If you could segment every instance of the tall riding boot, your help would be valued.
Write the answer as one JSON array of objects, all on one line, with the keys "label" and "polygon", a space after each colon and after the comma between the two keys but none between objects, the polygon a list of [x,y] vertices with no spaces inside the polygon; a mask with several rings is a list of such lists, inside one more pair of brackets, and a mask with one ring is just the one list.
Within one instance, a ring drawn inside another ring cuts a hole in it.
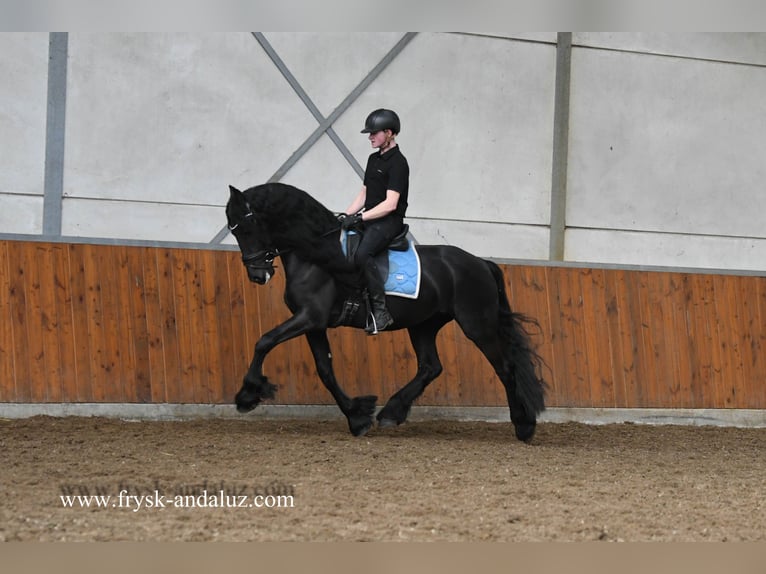
[{"label": "tall riding boot", "polygon": [[374,335],[390,326],[394,321],[386,307],[384,284],[382,280],[378,269],[373,258],[370,258],[365,266],[365,275],[370,303],[372,316],[365,330],[369,334]]}]

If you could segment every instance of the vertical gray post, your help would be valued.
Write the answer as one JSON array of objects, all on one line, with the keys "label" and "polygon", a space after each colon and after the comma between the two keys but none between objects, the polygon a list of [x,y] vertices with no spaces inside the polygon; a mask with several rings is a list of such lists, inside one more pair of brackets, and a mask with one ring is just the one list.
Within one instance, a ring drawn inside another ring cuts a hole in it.
[{"label": "vertical gray post", "polygon": [[553,144],[551,196],[551,209],[549,255],[549,259],[553,261],[560,261],[564,260],[565,243],[568,145],[570,89],[572,32],[557,35]]},{"label": "vertical gray post", "polygon": [[49,33],[49,52],[46,137],[43,216],[43,236],[60,236],[62,224],[63,180],[65,136],[66,96],[68,45],[68,33]]}]

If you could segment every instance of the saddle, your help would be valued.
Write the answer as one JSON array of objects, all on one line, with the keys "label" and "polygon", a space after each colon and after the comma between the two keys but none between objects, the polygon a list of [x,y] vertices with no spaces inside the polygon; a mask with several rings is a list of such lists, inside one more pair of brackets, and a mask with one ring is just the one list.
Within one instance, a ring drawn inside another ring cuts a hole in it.
[{"label": "saddle", "polygon": [[[346,257],[350,261],[354,261],[354,256],[363,236],[363,232],[355,231],[348,231],[341,239]],[[400,233],[393,238],[389,244],[387,249],[390,251],[408,251],[410,244],[408,237],[409,229],[409,224],[404,224]]]},{"label": "saddle", "polygon": [[[420,286],[420,260],[413,241],[408,238],[409,226],[405,224],[399,234],[393,238],[387,249],[375,256],[375,261],[384,282],[385,294],[413,299],[418,298]],[[351,296],[343,303],[341,314],[333,326],[348,325],[352,324],[364,301],[357,296]],[[353,261],[354,255],[362,237],[362,233],[355,230],[341,232],[341,247],[348,260]]]},{"label": "saddle", "polygon": [[[409,226],[404,224],[399,234],[393,238],[387,249],[375,256],[375,262],[381,274],[386,294],[414,299],[418,298],[420,283],[420,260],[414,242],[409,239]],[[364,233],[354,230],[350,230],[341,234],[341,245],[344,253],[349,261],[353,261],[354,255]]]}]

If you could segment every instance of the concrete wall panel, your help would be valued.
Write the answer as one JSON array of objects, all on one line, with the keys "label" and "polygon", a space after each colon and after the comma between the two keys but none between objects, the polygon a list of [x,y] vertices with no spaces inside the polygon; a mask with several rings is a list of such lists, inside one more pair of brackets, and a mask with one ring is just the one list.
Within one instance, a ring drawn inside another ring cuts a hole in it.
[{"label": "concrete wall panel", "polygon": [[315,121],[249,33],[233,34],[70,34],[70,76],[69,80],[65,195],[77,197],[124,199],[193,204],[223,204],[227,183],[246,186],[267,180],[316,126]]},{"label": "concrete wall panel", "polygon": [[42,195],[44,183],[45,139],[47,98],[48,33],[5,33],[0,35],[0,76],[2,80],[0,84],[0,192],[10,192]]},{"label": "concrete wall panel", "polygon": [[337,129],[357,157],[366,159],[371,150],[366,140],[359,141],[359,129],[369,111],[382,106],[396,109],[402,119],[402,132],[398,140],[410,163],[411,179],[409,216],[470,221],[547,224],[549,209],[555,47],[551,45],[454,34],[423,34],[416,37],[338,122]]},{"label": "concrete wall panel", "polygon": [[549,235],[547,227],[504,224],[491,224],[465,221],[416,219],[410,221],[410,228],[419,243],[424,244],[441,244],[454,245],[481,257],[529,259],[547,259]]},{"label": "concrete wall panel", "polygon": [[224,209],[219,206],[201,206],[161,203],[113,201],[68,198],[63,201],[62,233],[66,236],[125,239],[177,242],[205,243],[210,240],[211,230],[217,230],[226,224]]},{"label": "concrete wall panel", "polygon": [[566,260],[587,263],[600,263],[674,267],[685,266],[691,268],[751,270],[763,270],[766,259],[766,239],[727,237],[718,237],[621,231],[581,229],[568,229],[566,236]]},{"label": "concrete wall panel", "polygon": [[608,51],[575,49],[572,58],[572,82],[567,224],[576,227],[658,231],[696,234],[764,237],[762,218],[766,205],[763,183],[766,179],[766,98],[766,76],[751,67]]},{"label": "concrete wall panel", "polygon": [[0,230],[5,233],[26,234],[42,234],[43,201],[41,196],[27,195],[0,194]]},{"label": "concrete wall panel", "polygon": [[615,50],[621,50],[733,62],[766,65],[766,33],[706,33],[628,32],[610,33],[600,32],[596,33],[576,32],[573,36],[573,44]]}]

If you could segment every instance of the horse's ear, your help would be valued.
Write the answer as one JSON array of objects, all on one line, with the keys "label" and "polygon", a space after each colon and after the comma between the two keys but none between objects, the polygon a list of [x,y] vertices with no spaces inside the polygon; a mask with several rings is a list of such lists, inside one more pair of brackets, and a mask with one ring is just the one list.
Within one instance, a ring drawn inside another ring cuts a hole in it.
[{"label": "horse's ear", "polygon": [[235,187],[231,185],[229,185],[230,193],[230,198],[234,198],[242,194],[242,192]]}]

